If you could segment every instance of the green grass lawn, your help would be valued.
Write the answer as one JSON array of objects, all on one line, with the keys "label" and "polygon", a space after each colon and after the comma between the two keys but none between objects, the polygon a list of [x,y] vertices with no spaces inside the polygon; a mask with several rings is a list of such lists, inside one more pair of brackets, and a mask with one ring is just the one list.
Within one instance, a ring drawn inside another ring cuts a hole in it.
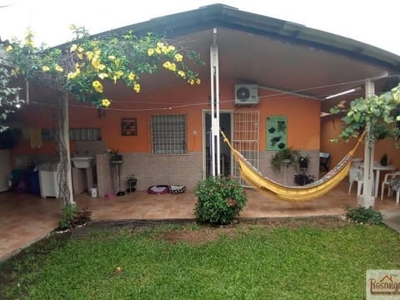
[{"label": "green grass lawn", "polygon": [[0,265],[0,298],[13,299],[153,299],[352,299],[365,299],[365,278],[367,269],[400,269],[400,235],[385,226],[368,226],[348,223],[335,218],[326,225],[317,221],[293,220],[287,222],[270,224],[238,224],[231,227],[211,228],[194,225],[176,226],[161,226],[141,228],[126,227],[91,230],[85,229],[86,234],[73,233],[66,236],[56,235],[27,249],[19,256]]}]

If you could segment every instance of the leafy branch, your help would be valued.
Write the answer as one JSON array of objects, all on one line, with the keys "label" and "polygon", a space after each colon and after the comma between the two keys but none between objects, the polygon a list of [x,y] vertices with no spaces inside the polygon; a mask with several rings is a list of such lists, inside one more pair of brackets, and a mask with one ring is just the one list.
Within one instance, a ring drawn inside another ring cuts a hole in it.
[{"label": "leafy branch", "polygon": [[343,127],[338,140],[348,141],[352,138],[357,138],[368,126],[370,129],[370,136],[375,140],[380,140],[386,138],[392,138],[397,141],[400,135],[400,131],[397,125],[400,120],[400,84],[389,91],[378,96],[374,95],[367,98],[359,98],[350,102],[348,108],[346,108],[344,100],[330,109],[330,113],[334,115],[341,114],[345,114],[342,118]]}]

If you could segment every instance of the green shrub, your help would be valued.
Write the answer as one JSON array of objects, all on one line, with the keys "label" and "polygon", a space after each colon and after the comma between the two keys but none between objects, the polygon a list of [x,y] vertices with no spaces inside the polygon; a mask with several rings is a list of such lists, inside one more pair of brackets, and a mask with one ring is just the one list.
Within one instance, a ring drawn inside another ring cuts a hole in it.
[{"label": "green shrub", "polygon": [[195,214],[198,222],[219,225],[226,225],[231,223],[238,216],[245,206],[247,202],[247,196],[243,188],[238,180],[233,178],[218,176],[211,176],[199,182],[198,182],[195,188],[195,193],[197,197],[197,202],[195,206]]},{"label": "green shrub", "polygon": [[355,208],[345,207],[344,209],[345,211],[345,215],[346,219],[357,223],[366,224],[376,224],[378,225],[383,223],[383,218],[382,213],[376,210],[375,210],[371,207],[367,208],[362,206],[359,206]]},{"label": "green shrub", "polygon": [[57,230],[65,230],[77,227],[78,226],[83,225],[91,221],[91,212],[86,207],[79,211],[78,212],[76,204],[66,204],[62,209],[62,217],[59,221]]}]

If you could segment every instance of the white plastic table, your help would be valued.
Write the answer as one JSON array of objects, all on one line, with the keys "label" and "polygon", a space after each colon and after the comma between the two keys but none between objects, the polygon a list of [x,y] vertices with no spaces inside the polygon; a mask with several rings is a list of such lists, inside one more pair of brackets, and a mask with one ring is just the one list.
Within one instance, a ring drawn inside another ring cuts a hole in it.
[{"label": "white plastic table", "polygon": [[[374,163],[373,168],[374,173],[375,171],[375,184],[374,193],[374,197],[378,197],[379,193],[378,189],[379,189],[380,172],[383,171],[393,171],[397,168],[395,166],[391,165],[383,166],[379,163]],[[358,167],[363,168],[364,168],[364,164],[362,164]]]}]

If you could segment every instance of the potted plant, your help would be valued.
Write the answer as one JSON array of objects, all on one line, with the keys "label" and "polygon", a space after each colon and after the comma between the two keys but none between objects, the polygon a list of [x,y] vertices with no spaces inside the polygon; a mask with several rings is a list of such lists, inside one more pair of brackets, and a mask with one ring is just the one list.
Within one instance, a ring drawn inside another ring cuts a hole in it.
[{"label": "potted plant", "polygon": [[287,166],[293,166],[297,169],[298,160],[300,156],[299,150],[295,150],[289,147],[278,151],[273,155],[270,161],[272,169],[279,172],[281,169],[282,164],[284,164]]},{"label": "potted plant", "polygon": [[136,178],[134,174],[133,174],[129,176],[127,180],[127,186],[128,184],[127,192],[131,193],[135,191],[136,191],[137,178]]},{"label": "potted plant", "polygon": [[110,155],[110,162],[113,163],[121,163],[123,159],[122,153],[121,155],[119,152],[119,150],[116,150],[112,149],[109,151]]},{"label": "potted plant", "polygon": [[314,182],[315,178],[313,175],[310,175],[304,172],[301,172],[301,173],[294,175],[294,183],[301,186],[309,184],[313,182]]},{"label": "potted plant", "polygon": [[308,155],[302,156],[304,155],[300,155],[298,160],[299,168],[302,169],[307,169],[310,162],[310,155],[306,154]]}]

